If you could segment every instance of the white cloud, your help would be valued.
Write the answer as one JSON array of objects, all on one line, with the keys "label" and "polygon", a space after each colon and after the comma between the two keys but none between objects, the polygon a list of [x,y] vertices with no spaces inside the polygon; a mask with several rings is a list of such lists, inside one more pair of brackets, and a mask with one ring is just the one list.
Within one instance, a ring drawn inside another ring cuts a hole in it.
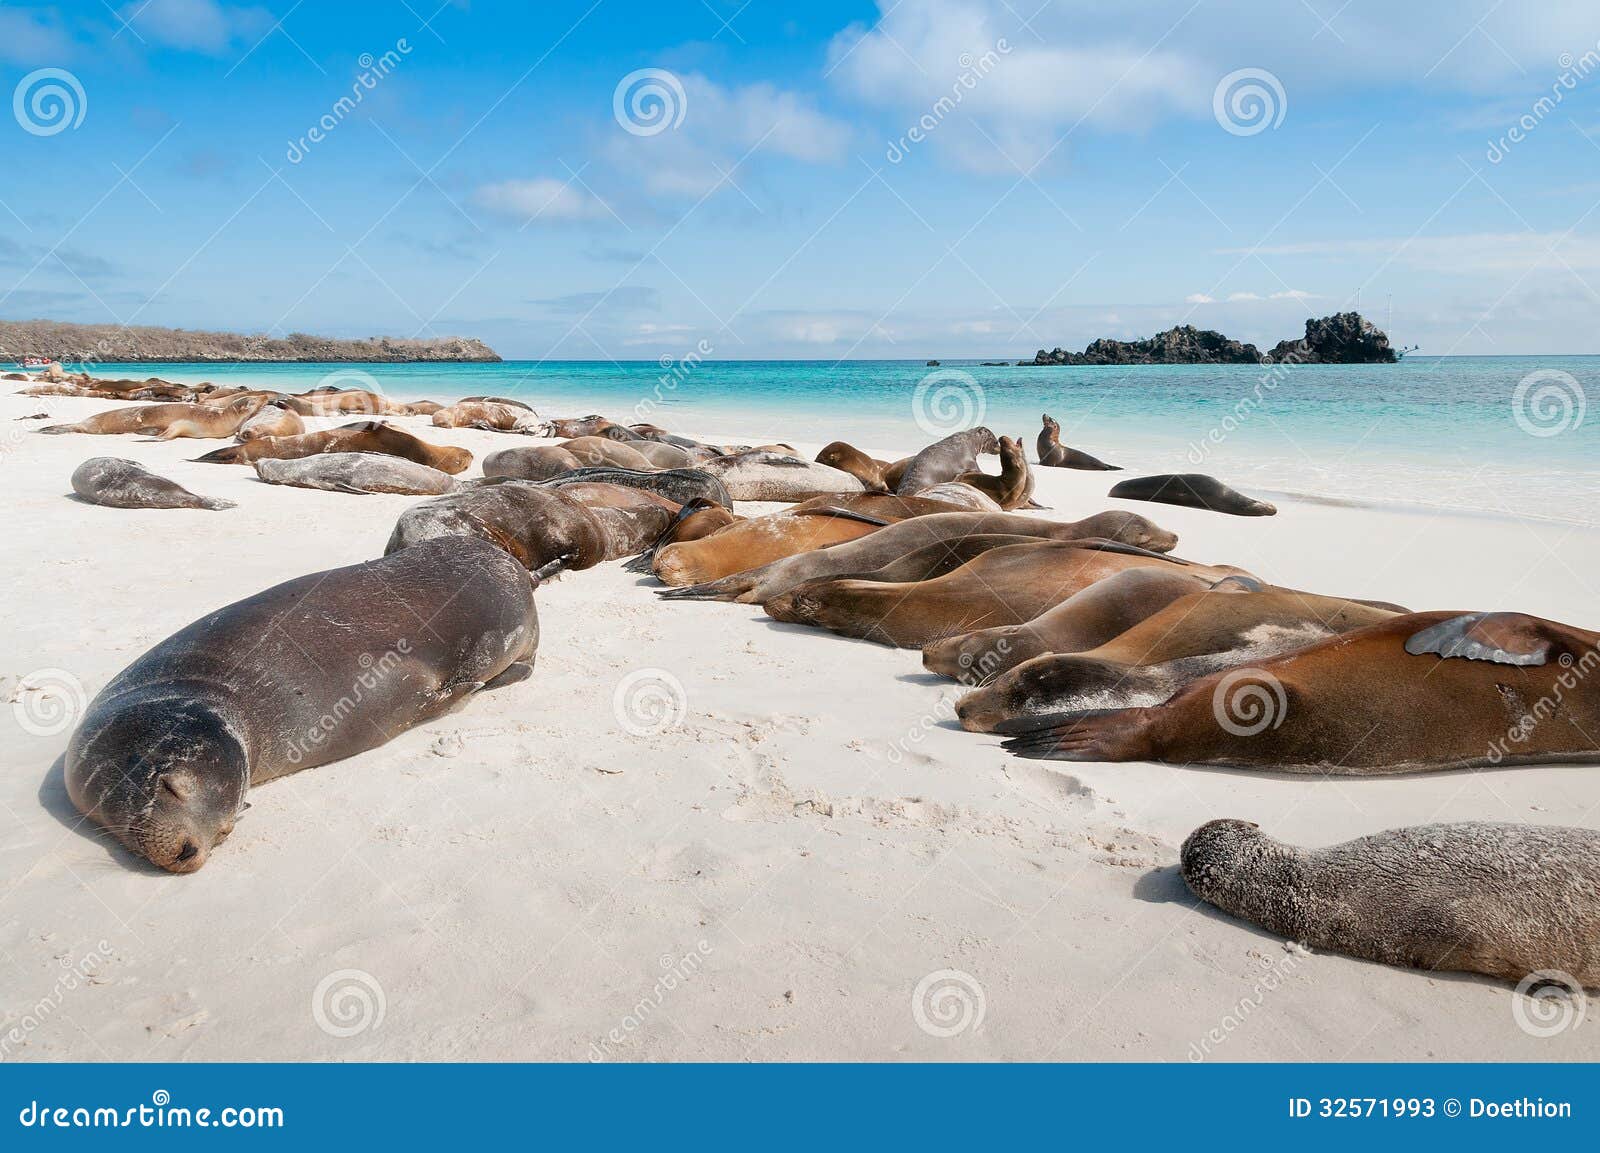
[{"label": "white cloud", "polygon": [[577,185],[552,178],[506,180],[480,186],[473,195],[473,202],[491,214],[519,223],[598,220],[610,217],[610,213],[600,200]]},{"label": "white cloud", "polygon": [[32,67],[48,64],[58,64],[70,52],[70,39],[53,10],[32,9],[0,8],[0,59]]},{"label": "white cloud", "polygon": [[1185,303],[1196,305],[1216,303],[1215,298],[1203,293],[1194,293],[1184,297]]},{"label": "white cloud", "polygon": [[1229,294],[1226,299],[1231,303],[1236,302],[1257,301],[1262,298],[1257,294],[1252,292],[1235,292]]},{"label": "white cloud", "polygon": [[215,54],[226,51],[237,39],[255,39],[265,34],[275,24],[275,18],[265,8],[222,5],[214,0],[134,0],[121,8],[118,14],[141,39],[184,50]]}]

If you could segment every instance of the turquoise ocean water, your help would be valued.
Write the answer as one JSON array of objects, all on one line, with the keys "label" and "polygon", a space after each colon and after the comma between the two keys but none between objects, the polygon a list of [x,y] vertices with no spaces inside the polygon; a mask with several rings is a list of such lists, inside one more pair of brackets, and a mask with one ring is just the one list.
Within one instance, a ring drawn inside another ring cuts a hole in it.
[{"label": "turquoise ocean water", "polygon": [[1600,525],[1600,357],[1427,357],[1414,354],[1395,366],[1168,366],[1037,368],[948,360],[935,370],[918,361],[772,362],[694,360],[375,365],[277,364],[171,364],[99,365],[97,374],[236,383],[292,390],[323,384],[378,388],[396,399],[499,395],[521,398],[548,417],[597,413],[628,422],[644,419],[686,433],[816,444],[840,438],[877,452],[907,451],[956,428],[978,422],[1033,443],[1044,411],[1061,421],[1065,442],[1138,472],[1203,471],[1251,491],[1301,492],[1354,500],[1449,507]]}]

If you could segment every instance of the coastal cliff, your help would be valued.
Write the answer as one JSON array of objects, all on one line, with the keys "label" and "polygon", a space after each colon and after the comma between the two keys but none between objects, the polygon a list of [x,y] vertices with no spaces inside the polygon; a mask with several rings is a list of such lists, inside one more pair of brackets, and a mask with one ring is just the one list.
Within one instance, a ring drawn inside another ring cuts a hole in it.
[{"label": "coastal cliff", "polygon": [[66,363],[130,362],[495,362],[502,358],[477,339],[459,338],[414,339],[383,337],[349,340],[292,333],[285,337],[165,328],[76,324],[31,319],[27,321],[0,321],[0,360],[18,360],[26,356],[39,356]]},{"label": "coastal cliff", "polygon": [[1307,321],[1303,339],[1282,341],[1264,355],[1253,344],[1239,342],[1213,330],[1201,330],[1189,325],[1175,327],[1149,338],[1132,341],[1096,339],[1080,354],[1058,348],[1051,351],[1040,349],[1034,358],[1018,364],[1035,366],[1056,365],[1222,364],[1299,363],[1392,363],[1398,359],[1387,335],[1357,313],[1349,312]]}]

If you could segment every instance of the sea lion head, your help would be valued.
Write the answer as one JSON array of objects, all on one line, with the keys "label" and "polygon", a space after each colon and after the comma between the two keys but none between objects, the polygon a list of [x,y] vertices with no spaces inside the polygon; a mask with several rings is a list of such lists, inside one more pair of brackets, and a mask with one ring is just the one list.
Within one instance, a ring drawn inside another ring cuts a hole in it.
[{"label": "sea lion head", "polygon": [[[1190,834],[1180,849],[1180,871],[1186,883],[1196,896],[1229,912],[1241,913],[1257,919],[1267,913],[1263,905],[1292,891],[1293,869],[1298,851],[1263,834],[1256,823],[1238,819],[1218,819],[1207,822]],[[1273,919],[1282,925],[1289,909],[1279,909]]]},{"label": "sea lion head", "polygon": [[1045,653],[1004,670],[961,699],[956,706],[958,720],[967,731],[992,732],[1002,722],[1019,717],[1042,716],[1057,712],[1129,707],[1160,702],[1164,694],[1154,691],[1150,673],[1124,664],[1070,654]]},{"label": "sea lion head", "polygon": [[243,809],[249,774],[243,743],[218,714],[193,698],[144,699],[119,711],[80,745],[81,732],[69,750],[66,774],[67,789],[76,807],[116,837],[125,847],[159,867],[175,873],[191,873],[203,866],[212,848],[228,836]]},{"label": "sea lion head", "polygon": [[1148,519],[1137,514],[1109,511],[1086,518],[1078,524],[1080,537],[1098,537],[1160,553],[1170,552],[1178,542],[1177,535],[1161,527]]},{"label": "sea lion head", "polygon": [[1048,414],[1042,414],[1042,420],[1043,430],[1047,432],[1052,440],[1057,440],[1059,436],[1060,427],[1058,422]]}]

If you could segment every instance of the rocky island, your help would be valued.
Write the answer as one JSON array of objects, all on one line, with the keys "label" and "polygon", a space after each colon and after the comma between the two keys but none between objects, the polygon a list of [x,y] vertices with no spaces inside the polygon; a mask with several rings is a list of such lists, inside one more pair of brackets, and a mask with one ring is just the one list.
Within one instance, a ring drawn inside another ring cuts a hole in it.
[{"label": "rocky island", "polygon": [[1304,336],[1297,340],[1283,340],[1264,355],[1254,344],[1239,342],[1213,330],[1201,330],[1189,325],[1179,326],[1146,339],[1126,341],[1101,338],[1089,344],[1082,353],[1040,349],[1034,358],[1018,364],[1034,366],[1059,365],[1218,364],[1303,363],[1334,364],[1392,363],[1399,359],[1386,334],[1354,311],[1306,321]]},{"label": "rocky island", "polygon": [[384,337],[342,339],[294,333],[284,337],[190,330],[148,326],[91,325],[38,320],[0,322],[0,359],[17,361],[29,355],[65,363],[211,362],[497,362],[501,357],[477,339],[452,337],[423,339]]}]

